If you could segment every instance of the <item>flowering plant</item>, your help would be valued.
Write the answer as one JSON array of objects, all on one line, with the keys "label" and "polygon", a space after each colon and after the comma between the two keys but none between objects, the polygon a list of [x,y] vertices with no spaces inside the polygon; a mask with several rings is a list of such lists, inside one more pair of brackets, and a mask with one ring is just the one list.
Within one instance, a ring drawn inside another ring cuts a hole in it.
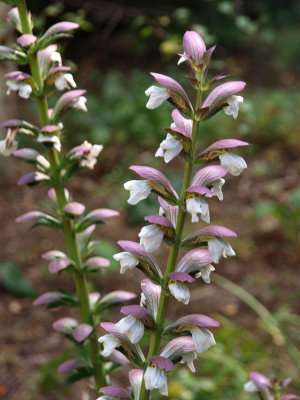
[{"label": "flowering plant", "polygon": [[[19,119],[8,120],[0,124],[7,132],[5,139],[0,141],[0,153],[5,156],[13,155],[33,165],[35,170],[26,174],[18,180],[18,185],[30,185],[43,184],[47,187],[52,213],[34,210],[18,217],[16,222],[27,222],[63,231],[66,250],[49,250],[41,257],[49,263],[49,271],[54,274],[69,273],[73,276],[76,289],[76,296],[64,290],[44,293],[35,300],[35,305],[45,305],[49,308],[60,306],[76,307],[80,309],[81,320],[68,317],[61,318],[53,324],[53,328],[67,337],[80,349],[83,356],[78,359],[69,360],[60,365],[58,371],[69,374],[67,380],[72,382],[80,378],[93,376],[97,390],[106,384],[106,376],[119,365],[129,362],[119,351],[112,352],[108,361],[100,354],[101,346],[98,342],[95,327],[101,319],[104,312],[117,305],[123,304],[135,297],[133,293],[125,291],[116,291],[102,295],[96,292],[88,293],[87,277],[108,267],[110,263],[108,259],[93,255],[96,242],[90,239],[97,224],[105,223],[106,219],[119,215],[117,211],[101,208],[88,212],[83,204],[74,200],[65,186],[73,175],[83,168],[93,169],[103,146],[86,141],[66,152],[62,148],[61,139],[65,137],[65,129],[62,122],[63,113],[71,109],[87,111],[86,105],[85,90],[78,90],[69,67],[63,65],[61,55],[58,51],[56,42],[59,38],[70,37],[70,32],[78,28],[78,24],[66,21],[56,23],[38,37],[33,34],[33,21],[27,9],[25,0],[7,2],[16,6],[9,11],[8,18],[20,34],[14,47],[0,46],[0,59],[10,61],[21,66],[29,66],[30,74],[17,70],[6,74],[7,93],[16,92],[20,98],[33,100],[37,103],[39,116],[39,125]],[[31,140],[31,147],[18,149],[18,135],[27,134]],[[48,108],[48,101],[57,91],[64,92],[58,99],[52,108]]]},{"label": "flowering plant", "polygon": [[[208,200],[214,197],[223,200],[222,188],[227,174],[239,175],[247,166],[243,158],[233,152],[235,148],[249,145],[245,141],[233,139],[226,139],[215,142],[202,151],[198,150],[199,129],[200,123],[212,117],[221,110],[237,119],[239,106],[244,100],[237,93],[244,89],[245,83],[241,81],[226,82],[216,87],[202,100],[203,95],[211,89],[214,84],[226,76],[219,75],[207,80],[209,63],[215,47],[207,49],[202,37],[197,32],[187,31],[183,38],[184,53],[180,55],[179,64],[184,62],[188,65],[190,73],[188,78],[197,95],[194,107],[184,88],[171,77],[157,73],[150,73],[160,86],[152,86],[145,91],[148,97],[147,108],[152,109],[157,107],[167,100],[173,105],[172,124],[165,129],[167,133],[166,139],[162,141],[154,156],[163,158],[166,163],[179,156],[185,163],[181,193],[177,193],[172,184],[164,174],[156,169],[146,166],[133,166],[129,168],[143,180],[131,180],[123,185],[130,193],[128,203],[134,205],[147,198],[152,191],[158,195],[159,210],[158,214],[145,217],[148,224],[139,233],[140,243],[124,240],[117,242],[123,251],[113,256],[121,265],[121,273],[137,268],[143,272],[146,278],[141,281],[142,292],[140,304],[121,307],[121,313],[125,316],[116,324],[105,322],[101,324],[106,333],[98,340],[105,346],[102,355],[109,356],[117,348],[136,367],[129,372],[130,389],[113,386],[102,387],[100,400],[126,399],[145,400],[149,398],[153,390],[158,389],[162,395],[168,395],[167,373],[175,368],[176,363],[186,363],[192,372],[196,372],[192,362],[202,353],[215,344],[214,336],[210,329],[219,327],[219,323],[210,317],[202,314],[190,314],[183,316],[170,324],[166,324],[166,317],[170,296],[187,305],[190,299],[189,285],[200,277],[206,284],[210,283],[210,273],[216,269],[211,263],[218,263],[221,257],[236,255],[227,239],[231,237],[237,237],[236,233],[224,226],[210,225],[210,216]],[[170,247],[167,264],[164,273],[160,268],[152,253],[160,247],[164,240]],[[203,227],[186,236],[184,232],[185,223],[189,213],[193,223],[199,222],[199,218],[206,223]],[[139,343],[146,333],[150,333],[150,343],[147,356],[142,352]],[[180,250],[189,250],[178,260]],[[219,158],[220,164],[216,163],[205,165],[211,161],[216,162]],[[200,163],[206,164],[199,170]]]},{"label": "flowering plant", "polygon": [[280,381],[274,376],[270,379],[264,375],[258,372],[250,372],[250,380],[244,386],[244,390],[247,392],[254,392],[258,394],[259,399],[264,400],[287,400],[300,399],[300,397],[294,394],[288,394],[282,395],[282,391],[288,386],[291,381],[291,378],[287,378],[282,381]]}]

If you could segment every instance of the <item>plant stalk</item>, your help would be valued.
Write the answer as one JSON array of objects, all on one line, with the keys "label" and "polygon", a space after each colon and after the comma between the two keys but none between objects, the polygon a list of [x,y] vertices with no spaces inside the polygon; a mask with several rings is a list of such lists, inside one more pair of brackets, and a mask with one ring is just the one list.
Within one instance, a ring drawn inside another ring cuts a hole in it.
[{"label": "plant stalk", "polygon": [[[160,298],[156,321],[157,329],[151,336],[149,349],[147,359],[147,366],[150,362],[150,358],[157,354],[161,341],[169,298],[169,294],[165,288],[168,281],[168,275],[174,271],[182,238],[186,215],[185,206],[184,207],[186,191],[190,185],[192,172],[196,151],[196,145],[199,126],[199,122],[195,118],[193,125],[192,135],[191,156],[187,162],[186,160],[183,182],[181,192],[177,222],[175,230],[176,241],[172,247],[171,247],[164,276],[164,282]],[[149,400],[150,391],[146,390],[144,378],[143,380],[140,393],[139,400]],[[202,90],[197,90],[196,110],[200,108],[202,99]]]},{"label": "plant stalk", "polygon": [[[82,266],[82,261],[75,234],[72,222],[63,216],[63,209],[67,202],[61,175],[59,156],[57,150],[53,148],[49,153],[49,159],[54,180],[54,187],[56,194],[57,201],[62,217],[63,229],[68,255],[74,261],[76,268],[72,273],[79,301],[81,318],[83,323],[87,323],[95,328],[94,320],[90,307],[86,277],[79,272]],[[38,60],[37,53],[29,55],[29,62],[31,73],[38,87],[38,91],[41,95],[37,97],[37,102],[41,127],[49,124],[48,102],[47,97],[41,94],[44,88],[44,84]],[[106,379],[102,363],[99,357],[100,349],[95,329],[89,339],[89,351],[94,370],[94,377],[96,386],[98,390],[102,387],[106,385]],[[29,16],[26,4],[26,0],[19,0],[18,7],[23,33],[32,33],[32,29],[30,23]]]}]

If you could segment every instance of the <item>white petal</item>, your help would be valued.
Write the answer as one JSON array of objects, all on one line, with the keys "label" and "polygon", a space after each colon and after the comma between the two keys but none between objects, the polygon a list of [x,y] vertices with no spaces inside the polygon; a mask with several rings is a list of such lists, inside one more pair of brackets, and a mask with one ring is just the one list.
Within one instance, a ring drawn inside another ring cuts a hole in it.
[{"label": "white petal", "polygon": [[143,227],[138,236],[140,237],[140,244],[142,244],[148,252],[152,252],[159,248],[161,245],[164,235],[163,231],[157,226],[153,224]]},{"label": "white petal", "polygon": [[154,86],[150,86],[145,92],[146,96],[149,96],[149,99],[146,105],[147,109],[153,109],[159,107],[164,101],[168,99],[170,95],[169,94],[167,90],[167,89],[160,87]]},{"label": "white petal", "polygon": [[120,346],[120,343],[118,339],[116,338],[111,334],[107,334],[101,337],[97,340],[101,343],[103,343],[103,347],[104,347],[103,351],[101,353],[104,357],[108,357],[115,349],[116,348]]},{"label": "white petal", "polygon": [[210,220],[209,208],[206,201],[200,198],[196,197],[193,198],[191,198],[187,199],[186,203],[186,207],[187,211],[191,214],[192,218],[191,219],[191,223],[200,221],[197,214],[201,214],[201,219],[209,224]]},{"label": "white petal", "polygon": [[169,285],[169,289],[172,295],[180,302],[181,302],[186,305],[189,303],[190,297],[190,292],[188,288],[184,283],[180,282],[175,282],[170,284]]},{"label": "white petal", "polygon": [[101,396],[95,400],[114,400],[117,398],[109,396],[105,395],[106,396]]},{"label": "white petal", "polygon": [[192,371],[190,372],[195,373],[195,368],[193,362],[197,357],[197,356],[196,352],[190,352],[182,355],[182,359],[180,363],[184,364],[186,361],[188,368]]},{"label": "white petal", "polygon": [[27,99],[29,98],[32,91],[32,86],[26,83],[21,83],[20,86],[18,93],[21,98]]},{"label": "white petal", "polygon": [[54,82],[57,89],[61,91],[68,89],[75,88],[77,86],[72,75],[73,74],[66,73],[68,74],[63,74],[57,77]]},{"label": "white petal", "polygon": [[164,371],[156,367],[152,367],[148,366],[144,375],[145,386],[147,390],[160,389],[160,393],[164,395],[168,395],[167,381],[166,374]]},{"label": "white petal", "polygon": [[224,258],[227,258],[227,256],[235,256],[236,254],[232,248],[229,243],[222,239],[219,240],[223,242],[223,250],[222,254]]},{"label": "white petal", "polygon": [[198,272],[195,276],[195,278],[197,278],[201,277],[205,283],[209,284],[210,282],[210,276],[211,272],[215,270],[215,268],[210,264],[208,265],[206,265],[200,268],[200,272]]},{"label": "white petal", "polygon": [[6,80],[6,86],[7,84],[8,88],[6,92],[7,95],[9,95],[11,91],[18,91],[19,89],[19,83],[16,83],[18,82],[12,80],[8,80],[7,82]]},{"label": "white petal", "polygon": [[125,189],[130,191],[130,196],[127,202],[132,205],[136,204],[142,200],[146,199],[149,195],[151,191],[151,187],[148,180],[132,180],[125,183],[124,186]]},{"label": "white petal", "polygon": [[73,102],[72,106],[75,110],[76,109],[86,112],[88,111],[86,105],[87,99],[83,96],[81,96]]},{"label": "white petal", "polygon": [[159,148],[155,154],[155,157],[163,157],[165,162],[168,163],[179,154],[183,148],[183,146],[180,141],[176,140],[172,135],[168,133],[166,139],[162,141]]},{"label": "white petal", "polygon": [[42,134],[39,134],[37,141],[40,143],[52,143],[55,149],[59,152],[61,151],[61,143],[59,138],[57,137],[59,136],[50,136]]},{"label": "white petal", "polygon": [[201,329],[197,327],[194,328],[190,330],[193,338],[193,341],[195,345],[197,352],[200,354],[204,352],[210,347],[216,344],[213,334],[208,330],[204,328]]},{"label": "white petal", "polygon": [[62,65],[62,59],[60,53],[56,52],[53,52],[50,56],[50,60],[51,62],[56,63],[57,63],[59,67],[60,66]]},{"label": "white petal", "polygon": [[248,382],[244,384],[244,390],[248,392],[257,392],[258,390],[258,389],[255,384],[251,381],[248,381]]},{"label": "white petal", "polygon": [[213,261],[213,262],[218,263],[220,258],[221,258],[223,250],[223,247],[219,240],[220,239],[215,238],[214,239],[210,239],[208,242],[208,249],[210,256]]},{"label": "white petal", "polygon": [[0,154],[7,157],[11,155],[16,149],[17,151],[18,146],[18,142],[16,141],[14,141],[12,145],[9,146],[11,147],[7,147],[7,141],[5,139],[0,141]]},{"label": "white petal", "polygon": [[240,156],[226,151],[226,152],[220,155],[219,156],[220,161],[222,167],[234,176],[236,176],[240,175],[243,170],[243,169],[247,168],[247,165],[244,159]]},{"label": "white petal", "polygon": [[129,315],[120,320],[115,326],[118,330],[121,333],[127,335],[130,341],[134,344],[138,343],[140,341],[144,334],[144,325],[140,320],[133,316]]},{"label": "white petal", "polygon": [[180,58],[178,61],[178,65],[179,65],[187,60],[187,55],[186,57],[185,52]]},{"label": "white petal", "polygon": [[47,159],[43,156],[39,154],[36,158],[36,161],[45,168],[48,169],[50,168],[50,164]]},{"label": "white petal", "polygon": [[129,252],[122,252],[114,255],[113,254],[113,258],[117,261],[120,262],[121,267],[120,272],[122,274],[126,272],[128,270],[132,269],[138,265],[139,264],[139,260]]},{"label": "white petal", "polygon": [[213,192],[213,195],[207,194],[206,197],[210,197],[217,196],[220,201],[224,200],[223,199],[222,186],[224,185],[225,181],[225,179],[221,178],[219,179],[217,179],[217,180],[210,183],[213,186],[209,189]]},{"label": "white petal", "polygon": [[239,107],[243,102],[243,98],[242,96],[232,95],[227,100],[228,106],[225,106],[223,109],[226,115],[232,115],[234,119],[236,119],[238,115]]}]

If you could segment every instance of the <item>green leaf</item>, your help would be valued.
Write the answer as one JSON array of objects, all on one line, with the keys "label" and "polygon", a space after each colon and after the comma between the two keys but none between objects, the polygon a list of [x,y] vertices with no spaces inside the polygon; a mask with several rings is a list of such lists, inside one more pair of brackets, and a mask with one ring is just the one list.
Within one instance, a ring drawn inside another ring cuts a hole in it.
[{"label": "green leaf", "polygon": [[35,291],[31,283],[23,274],[17,265],[8,262],[0,264],[0,280],[5,289],[9,292],[17,296],[22,297],[28,297],[32,298],[35,297]]}]

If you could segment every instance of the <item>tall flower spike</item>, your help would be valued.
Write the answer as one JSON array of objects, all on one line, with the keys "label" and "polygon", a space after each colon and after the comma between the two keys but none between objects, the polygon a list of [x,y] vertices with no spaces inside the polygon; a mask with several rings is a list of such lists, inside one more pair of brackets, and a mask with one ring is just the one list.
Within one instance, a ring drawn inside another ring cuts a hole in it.
[{"label": "tall flower spike", "polygon": [[[148,279],[144,279],[141,284],[142,291],[140,304],[135,315],[131,313],[115,326],[121,325],[121,330],[135,341],[142,339],[143,325],[138,313],[147,311],[152,315],[151,338],[146,362],[142,365],[143,371],[136,373],[139,379],[134,389],[134,400],[144,400],[151,398],[151,390],[158,389],[162,395],[168,395],[167,372],[173,369],[175,363],[186,363],[192,372],[195,372],[194,361],[197,356],[216,344],[213,334],[208,328],[218,327],[219,323],[210,317],[200,314],[190,314],[177,320],[165,328],[168,300],[171,295],[184,304],[188,304],[191,296],[188,285],[200,276],[205,283],[210,283],[210,275],[214,268],[212,262],[218,263],[221,256],[234,256],[234,252],[226,238],[238,236],[232,230],[218,225],[207,226],[196,231],[183,239],[187,213],[191,214],[193,222],[198,222],[200,216],[208,225],[210,221],[208,199],[216,195],[219,200],[223,200],[222,186],[225,182],[224,178],[228,171],[237,176],[245,166],[244,162],[226,153],[228,148],[246,144],[246,142],[219,141],[198,155],[197,151],[200,122],[213,116],[223,108],[226,114],[236,117],[243,98],[236,96],[246,85],[243,81],[228,82],[213,89],[202,104],[202,94],[211,88],[213,84],[226,76],[220,75],[207,81],[208,66],[215,46],[207,50],[202,37],[196,32],[187,31],[184,36],[183,41],[184,52],[179,62],[188,61],[191,75],[187,77],[197,92],[195,112],[185,90],[178,82],[166,75],[151,73],[154,78],[162,87],[152,86],[145,93],[150,97],[146,108],[155,108],[168,98],[176,108],[172,113],[173,122],[170,127],[166,128],[167,136],[161,143],[154,156],[163,158],[166,164],[179,155],[185,160],[185,169],[182,179],[182,185],[179,196],[168,179],[159,171],[150,167],[135,166],[131,167],[143,180],[126,182],[125,189],[130,191],[129,204],[136,204],[141,200],[147,198],[152,191],[158,195],[159,215],[151,215],[144,218],[151,224],[143,227],[139,234],[140,244],[128,241],[119,242],[124,251],[114,256],[121,264],[121,272],[127,269],[138,268],[144,272]],[[164,276],[150,253],[159,248],[163,240],[170,246],[170,250]],[[220,157],[221,165],[205,166],[194,174],[194,167],[204,161],[216,158]],[[185,249],[190,250],[177,262],[178,254]],[[173,339],[159,352],[164,339]]]}]

